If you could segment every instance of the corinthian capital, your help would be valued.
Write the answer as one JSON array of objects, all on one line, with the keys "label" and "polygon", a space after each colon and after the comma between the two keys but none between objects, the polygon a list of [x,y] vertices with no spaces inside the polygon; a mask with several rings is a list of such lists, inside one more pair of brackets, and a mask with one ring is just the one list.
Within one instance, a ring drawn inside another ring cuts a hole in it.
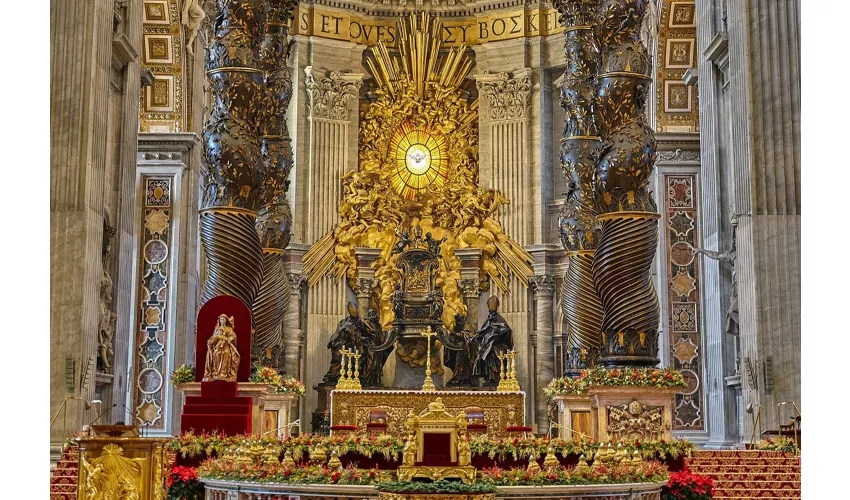
[{"label": "corinthian capital", "polygon": [[349,120],[348,100],[359,96],[359,91],[364,75],[352,73],[341,73],[333,70],[325,77],[325,72],[309,66],[305,68],[306,78],[306,88],[309,95],[309,116],[316,118],[324,118],[336,120]]},{"label": "corinthian capital", "polygon": [[553,275],[546,274],[544,275],[539,275],[532,277],[529,281],[535,294],[553,295],[555,289],[556,277]]},{"label": "corinthian capital", "polygon": [[530,105],[529,97],[531,89],[531,69],[522,69],[511,74],[504,72],[496,74],[485,72],[475,77],[479,92],[486,97],[490,108],[490,119],[495,120],[511,120],[524,119],[528,117]]},{"label": "corinthian capital", "polygon": [[288,278],[292,293],[296,294],[300,294],[302,286],[306,282],[306,278],[304,275],[295,273],[289,273]]}]

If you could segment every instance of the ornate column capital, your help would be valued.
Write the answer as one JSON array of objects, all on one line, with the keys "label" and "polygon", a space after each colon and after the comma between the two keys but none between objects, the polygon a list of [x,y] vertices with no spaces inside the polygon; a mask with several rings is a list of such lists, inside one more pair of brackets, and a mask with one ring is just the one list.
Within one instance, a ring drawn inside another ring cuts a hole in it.
[{"label": "ornate column capital", "polygon": [[462,279],[458,281],[458,285],[461,292],[465,298],[476,298],[480,295],[481,291],[480,280],[477,278],[468,278],[466,279]]},{"label": "ornate column capital", "polygon": [[556,287],[556,276],[551,274],[544,274],[535,276],[529,279],[529,283],[536,297],[541,295],[548,296],[553,295]]},{"label": "ornate column capital", "polygon": [[304,70],[306,75],[306,87],[309,98],[308,104],[310,117],[337,120],[349,120],[348,102],[350,98],[357,98],[364,75],[353,73],[343,73],[336,71],[330,71],[325,77],[325,72],[308,65]]},{"label": "ornate column capital", "polygon": [[358,298],[366,299],[371,297],[373,293],[375,287],[378,281],[372,278],[368,278],[360,277],[354,284],[353,291]]},{"label": "ornate column capital", "polygon": [[525,68],[511,74],[504,72],[494,74],[486,71],[482,74],[475,76],[477,87],[480,93],[488,99],[490,120],[517,120],[529,118],[530,105],[529,98],[531,91],[531,69]]},{"label": "ornate column capital", "polygon": [[306,281],[306,276],[296,273],[289,273],[287,275],[291,289],[292,294],[300,294],[302,287]]}]

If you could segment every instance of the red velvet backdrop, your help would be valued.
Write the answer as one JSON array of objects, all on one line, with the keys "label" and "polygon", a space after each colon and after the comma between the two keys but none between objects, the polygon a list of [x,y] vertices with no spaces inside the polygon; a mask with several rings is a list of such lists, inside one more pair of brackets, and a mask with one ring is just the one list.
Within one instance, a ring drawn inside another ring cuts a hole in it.
[{"label": "red velvet backdrop", "polygon": [[214,331],[218,318],[222,313],[234,318],[234,328],[237,338],[237,346],[240,356],[240,362],[237,374],[237,382],[246,382],[250,376],[251,370],[252,318],[250,310],[239,298],[226,295],[219,295],[208,300],[199,311],[196,324],[197,331],[196,344],[196,381],[202,381],[204,373],[207,350],[207,343]]}]

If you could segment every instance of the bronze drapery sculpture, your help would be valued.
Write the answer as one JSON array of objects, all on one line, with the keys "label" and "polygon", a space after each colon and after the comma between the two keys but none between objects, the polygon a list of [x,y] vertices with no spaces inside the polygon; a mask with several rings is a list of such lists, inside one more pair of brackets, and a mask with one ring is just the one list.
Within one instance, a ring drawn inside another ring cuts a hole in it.
[{"label": "bronze drapery sculpture", "polygon": [[478,353],[475,359],[474,376],[483,378],[483,384],[488,387],[497,386],[500,379],[500,361],[498,357],[513,349],[512,330],[505,320],[498,312],[499,302],[497,297],[491,296],[487,303],[489,311],[487,319],[475,338],[475,347]]},{"label": "bronze drapery sculpture", "polygon": [[476,345],[474,341],[476,335],[471,326],[467,324],[465,315],[461,314],[455,314],[454,328],[448,337],[456,344],[463,346],[458,350],[454,350],[446,348],[444,351],[444,364],[452,370],[453,375],[446,385],[451,386],[460,386],[465,387],[474,385],[473,372],[473,364],[477,356]]}]

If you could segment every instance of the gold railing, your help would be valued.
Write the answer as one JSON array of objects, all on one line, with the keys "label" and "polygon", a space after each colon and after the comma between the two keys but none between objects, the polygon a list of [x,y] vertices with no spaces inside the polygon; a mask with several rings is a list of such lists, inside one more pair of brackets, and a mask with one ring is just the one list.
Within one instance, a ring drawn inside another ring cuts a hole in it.
[{"label": "gold railing", "polygon": [[50,428],[51,430],[60,413],[63,413],[63,436],[67,437],[67,404],[69,400],[78,400],[82,401],[84,399],[79,396],[71,396],[66,397],[54,416],[51,421]]}]

